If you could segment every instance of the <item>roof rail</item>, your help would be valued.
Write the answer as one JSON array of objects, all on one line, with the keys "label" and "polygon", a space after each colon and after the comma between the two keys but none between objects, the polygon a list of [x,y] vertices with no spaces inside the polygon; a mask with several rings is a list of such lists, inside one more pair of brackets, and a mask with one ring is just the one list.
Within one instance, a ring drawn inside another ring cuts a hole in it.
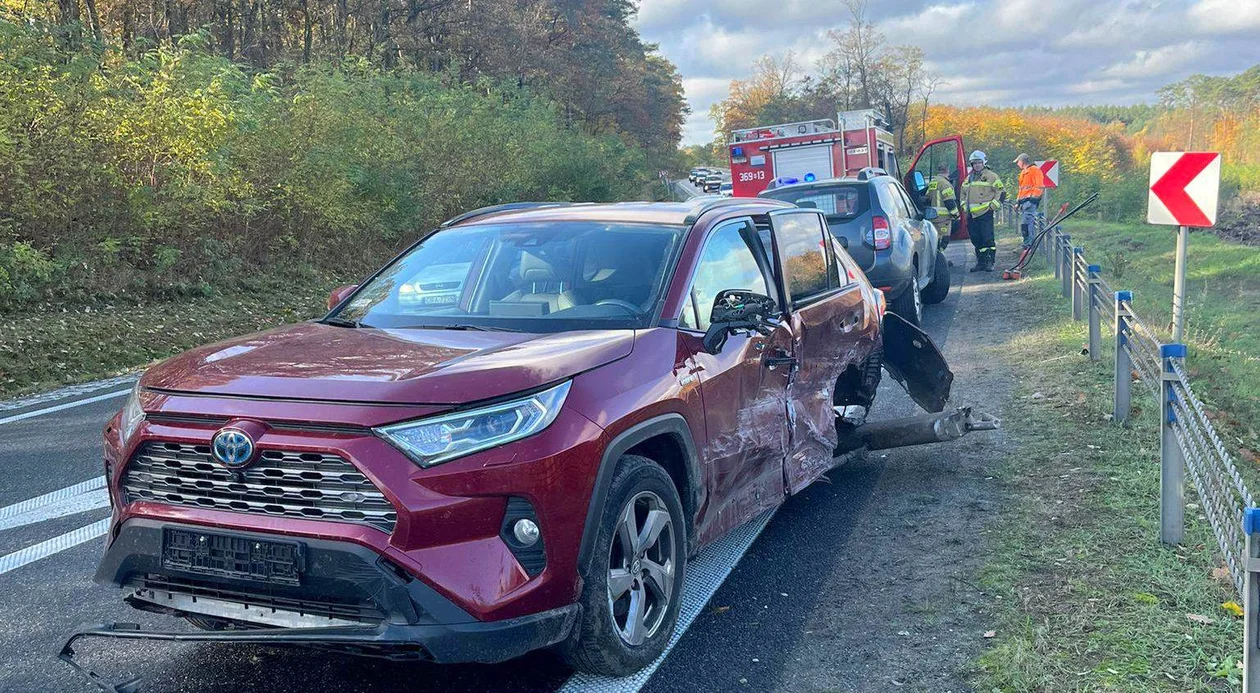
[{"label": "roof rail", "polygon": [[462,213],[441,223],[438,228],[444,228],[482,216],[501,212],[561,206],[567,206],[572,203],[564,202],[514,202],[483,207]]},{"label": "roof rail", "polygon": [[[693,224],[705,213],[721,207],[753,203],[767,203],[772,201],[765,198],[746,198],[719,196],[701,196],[691,199],[699,202],[692,206],[691,210],[685,218],[684,223],[688,225]],[[794,206],[789,203],[783,203],[783,206]]]}]

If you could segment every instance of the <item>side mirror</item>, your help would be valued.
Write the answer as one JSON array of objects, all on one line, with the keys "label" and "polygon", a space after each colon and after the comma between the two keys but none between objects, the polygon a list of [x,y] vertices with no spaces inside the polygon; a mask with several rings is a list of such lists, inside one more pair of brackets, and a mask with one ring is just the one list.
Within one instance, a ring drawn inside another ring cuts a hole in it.
[{"label": "side mirror", "polygon": [[912,178],[915,190],[920,195],[926,193],[928,187],[924,175],[919,171],[914,171]]},{"label": "side mirror", "polygon": [[923,218],[928,221],[932,221],[938,218],[939,214],[936,208],[930,206],[925,208],[923,214]]},{"label": "side mirror", "polygon": [[773,325],[768,318],[778,310],[777,305],[772,298],[746,290],[736,289],[721,290],[715,298],[710,318],[710,326],[706,332],[703,341],[706,351],[713,355],[720,352],[729,334],[739,329],[751,329],[766,335],[773,331]]},{"label": "side mirror", "polygon": [[327,302],[327,309],[330,311],[338,305],[354,291],[358,288],[357,284],[353,285],[344,285],[337,288],[331,292]]}]

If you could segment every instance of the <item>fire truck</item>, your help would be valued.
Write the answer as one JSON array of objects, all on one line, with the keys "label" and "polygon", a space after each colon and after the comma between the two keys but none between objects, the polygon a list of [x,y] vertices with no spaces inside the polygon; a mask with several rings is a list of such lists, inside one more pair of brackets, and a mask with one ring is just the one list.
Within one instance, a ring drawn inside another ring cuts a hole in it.
[{"label": "fire truck", "polygon": [[[822,119],[750,128],[733,132],[729,148],[731,176],[734,197],[753,197],[775,182],[782,184],[855,176],[864,168],[876,167],[903,181],[907,190],[916,191],[919,176],[926,183],[943,165],[958,195],[961,176],[966,175],[965,156],[962,137],[954,135],[927,142],[915,157],[907,174],[903,176],[896,156],[894,136],[882,116],[874,109],[840,112],[836,120]],[[965,216],[952,227],[951,239],[968,238]]]}]

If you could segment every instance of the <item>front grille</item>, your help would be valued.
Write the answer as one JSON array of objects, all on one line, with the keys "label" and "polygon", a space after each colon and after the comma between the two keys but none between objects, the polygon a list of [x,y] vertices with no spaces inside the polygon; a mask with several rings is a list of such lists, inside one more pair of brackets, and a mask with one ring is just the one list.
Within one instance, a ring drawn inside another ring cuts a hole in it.
[{"label": "front grille", "polygon": [[123,479],[123,489],[128,502],[140,500],[173,505],[267,515],[363,524],[391,533],[396,525],[396,511],[376,486],[346,460],[334,455],[264,449],[255,463],[242,470],[230,470],[213,460],[209,446],[151,441],[142,445],[128,463]]}]

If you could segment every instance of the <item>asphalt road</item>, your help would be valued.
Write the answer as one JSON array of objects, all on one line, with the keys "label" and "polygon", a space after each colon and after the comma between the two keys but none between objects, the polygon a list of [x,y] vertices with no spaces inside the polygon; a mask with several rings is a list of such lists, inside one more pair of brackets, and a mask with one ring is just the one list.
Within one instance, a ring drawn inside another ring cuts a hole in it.
[{"label": "asphalt road", "polygon": [[[0,691],[90,691],[94,688],[54,656],[68,632],[82,622],[130,621],[153,627],[170,627],[170,618],[137,612],[123,604],[120,592],[91,582],[102,541],[90,529],[108,514],[93,483],[100,475],[99,431],[122,403],[126,384],[23,406],[0,404],[0,575]],[[831,472],[828,480],[787,501],[710,604],[646,683],[646,690],[772,690],[797,677],[800,660],[797,644],[812,637],[805,632],[835,601],[834,584],[853,568],[842,559],[848,544],[861,540],[857,529],[883,520],[887,509],[870,501],[887,469],[919,464],[926,455],[948,460],[952,448],[893,450]],[[146,692],[167,691],[554,691],[565,685],[570,675],[550,654],[540,653],[497,666],[443,666],[386,662],[298,649],[96,641],[78,646],[81,660],[111,677],[144,676]],[[964,274],[954,267],[955,289],[944,304],[927,309],[926,328],[940,344],[948,343]],[[877,418],[913,414],[913,406],[894,383],[886,382],[876,407]],[[623,682],[599,690],[638,690],[640,682]],[[60,498],[32,500],[77,485]],[[951,248],[951,257],[962,266],[962,248]],[[733,565],[743,550],[726,547]],[[826,655],[842,661],[847,652],[834,650]]]}]

